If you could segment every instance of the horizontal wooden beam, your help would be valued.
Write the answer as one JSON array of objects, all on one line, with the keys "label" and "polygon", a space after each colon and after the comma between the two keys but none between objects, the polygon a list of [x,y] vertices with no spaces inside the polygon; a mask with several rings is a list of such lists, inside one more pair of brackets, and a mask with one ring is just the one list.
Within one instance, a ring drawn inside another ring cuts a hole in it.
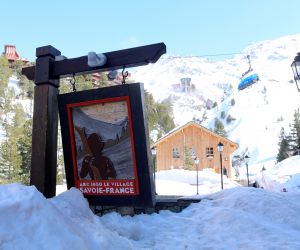
[{"label": "horizontal wooden beam", "polygon": [[34,80],[35,78],[35,66],[30,66],[32,67],[28,67],[22,68],[22,74],[26,76],[29,80]]},{"label": "horizontal wooden beam", "polygon": [[[51,79],[58,79],[61,77],[65,77],[73,74],[78,75],[96,72],[110,71],[113,70],[122,69],[123,67],[127,68],[141,66],[146,65],[150,63],[155,63],[166,51],[166,45],[163,43],[159,43],[155,44],[149,45],[139,47],[116,51],[104,53],[107,57],[107,61],[105,65],[98,67],[89,67],[87,63],[89,57],[85,56],[69,59],[65,59],[61,61],[55,61],[51,63],[52,68],[51,73],[49,77],[51,81]],[[31,80],[35,80],[35,66],[24,68],[22,70],[22,74],[26,75],[27,78]]]}]

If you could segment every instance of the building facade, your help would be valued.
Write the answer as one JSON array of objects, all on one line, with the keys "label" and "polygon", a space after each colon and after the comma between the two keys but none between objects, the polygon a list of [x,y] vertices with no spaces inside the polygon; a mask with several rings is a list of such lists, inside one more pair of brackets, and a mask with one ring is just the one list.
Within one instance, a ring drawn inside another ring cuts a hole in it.
[{"label": "building facade", "polygon": [[[199,159],[198,170],[209,169],[217,173],[220,173],[221,159],[222,156],[222,166],[225,170],[228,177],[232,177],[234,174],[232,170],[232,155],[239,145],[203,127],[195,122],[191,121],[184,125],[176,128],[155,142],[152,147],[156,149],[156,171],[174,169],[186,169],[188,164],[190,169],[197,169],[194,160],[195,158]],[[220,154],[217,149],[217,146],[220,141],[224,146],[223,152]]]}]

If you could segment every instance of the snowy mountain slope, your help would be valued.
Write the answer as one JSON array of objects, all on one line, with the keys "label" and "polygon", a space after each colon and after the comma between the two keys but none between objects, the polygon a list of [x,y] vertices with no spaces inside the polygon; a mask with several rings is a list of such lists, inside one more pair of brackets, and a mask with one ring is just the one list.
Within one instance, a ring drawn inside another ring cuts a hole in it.
[{"label": "snowy mountain slope", "polygon": [[[300,106],[299,94],[293,81],[293,74],[290,66],[295,56],[300,50],[300,34],[296,35],[283,37],[273,40],[264,41],[251,44],[240,53],[230,59],[219,61],[213,61],[198,57],[179,57],[165,56],[155,64],[139,68],[133,73],[135,80],[144,83],[147,90],[158,100],[170,98],[173,104],[175,120],[176,124],[181,125],[195,118],[201,118],[206,109],[208,119],[202,125],[213,129],[215,117],[221,119],[231,140],[238,142],[240,146],[239,152],[249,151],[251,158],[250,164],[273,164],[278,150],[278,135],[281,127],[285,127],[288,132],[288,126],[292,121],[294,110]],[[252,67],[258,74],[261,80],[247,89],[240,91],[236,90],[241,76],[248,68],[248,63],[246,57],[249,53]],[[181,83],[181,78],[191,78],[191,89],[177,88]],[[209,110],[204,108],[208,99],[219,104],[216,108]],[[235,120],[228,124],[225,119],[220,118],[223,110],[228,117],[229,113]],[[230,103],[233,98],[236,104]]]}]

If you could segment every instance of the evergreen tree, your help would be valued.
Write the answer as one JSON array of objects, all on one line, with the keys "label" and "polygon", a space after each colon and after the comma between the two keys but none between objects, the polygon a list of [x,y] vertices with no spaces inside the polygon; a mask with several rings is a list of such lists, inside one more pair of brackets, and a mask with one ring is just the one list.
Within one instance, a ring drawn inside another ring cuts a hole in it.
[{"label": "evergreen tree", "polygon": [[10,112],[13,110],[12,99],[14,93],[12,89],[8,87],[9,78],[12,73],[12,71],[6,58],[2,56],[0,59],[0,66],[1,64],[0,71],[0,124],[2,132],[3,138],[5,139],[1,140],[0,149],[0,174],[1,178],[0,183],[3,183],[6,179],[6,181],[12,179],[13,174],[12,171],[13,171],[11,163],[6,161],[10,156],[11,151],[10,142],[6,139],[10,132],[9,127],[9,123],[11,119]]},{"label": "evergreen tree", "polygon": [[32,129],[32,120],[30,119],[23,124],[22,131],[22,133],[17,143],[17,148],[19,153],[21,157],[21,164],[20,169],[21,179],[22,183],[27,184],[29,184],[30,175],[31,161],[31,155]]},{"label": "evergreen tree", "polygon": [[231,106],[234,106],[235,104],[235,99],[232,99],[231,102]]},{"label": "evergreen tree", "polygon": [[226,119],[226,123],[229,124],[234,120],[235,120],[237,119],[233,117],[229,114]]},{"label": "evergreen tree", "polygon": [[214,128],[214,132],[221,136],[226,137],[227,137],[227,133],[222,122],[223,121],[221,121],[217,118],[215,118]]},{"label": "evergreen tree", "polygon": [[202,115],[202,118],[200,124],[203,122],[204,122],[208,119],[207,115],[207,111],[205,109]]},{"label": "evergreen tree", "polygon": [[60,81],[60,89],[59,87],[60,93],[68,93],[73,91],[73,87],[72,83],[73,83],[76,90],[77,91],[79,91],[91,89],[95,88],[91,78],[91,75],[82,75],[78,76],[65,78]]},{"label": "evergreen tree", "polygon": [[154,131],[152,130],[157,130],[159,138],[171,130],[175,127],[175,124],[173,118],[173,111],[172,106],[169,100],[165,100],[162,102],[155,102],[155,101],[152,95],[146,91],[145,92],[145,99],[147,111],[149,132]]},{"label": "evergreen tree", "polygon": [[288,141],[290,146],[291,154],[294,155],[299,154],[300,144],[300,112],[298,108],[294,113],[293,123],[291,126],[290,132],[289,134]]},{"label": "evergreen tree", "polygon": [[107,74],[103,72],[101,72],[100,75],[99,81],[99,85],[104,87],[106,86],[110,86],[112,82],[113,81],[109,81]]},{"label": "evergreen tree", "polygon": [[221,114],[221,119],[224,119],[226,115],[225,111],[222,111]]},{"label": "evergreen tree", "polygon": [[164,100],[163,102],[159,103],[156,104],[156,110],[158,118],[157,124],[158,122],[158,126],[160,129],[160,133],[161,131],[162,135],[168,132],[174,128],[175,128],[175,124],[173,119],[173,109],[170,101],[168,100]]},{"label": "evergreen tree", "polygon": [[[26,137],[26,134],[24,129],[24,125],[29,118],[29,115],[25,113],[22,105],[16,101],[16,95],[13,88],[8,86],[9,78],[14,74],[21,80],[17,83],[21,90],[20,95],[21,97],[32,98],[33,88],[33,83],[21,77],[21,62],[16,62],[10,65],[5,57],[0,57],[0,63],[2,67],[0,67],[0,122],[3,138],[0,143],[0,183],[13,182],[17,181],[19,182],[28,183],[29,178],[23,175],[22,167],[23,169],[22,155],[20,150],[20,146]],[[32,85],[32,93],[27,89],[30,89],[30,85]],[[25,156],[30,158],[30,154]],[[31,150],[31,142],[29,147]]]},{"label": "evergreen tree", "polygon": [[24,64],[21,60],[17,60],[11,64],[11,66],[13,69],[14,74],[18,79],[18,87],[19,87],[21,92],[20,92],[19,96],[23,98],[28,98],[33,99],[34,87],[34,82],[30,80],[24,75],[23,75],[21,71],[22,67]]},{"label": "evergreen tree", "polygon": [[187,146],[184,146],[184,169],[187,170],[192,170],[193,168],[194,162],[192,158],[189,150]]},{"label": "evergreen tree", "polygon": [[3,56],[0,56],[0,66],[1,64],[0,71],[0,97],[3,98],[4,96],[4,92],[5,90],[8,86],[9,77],[11,76],[13,72],[11,68],[9,67],[9,63],[7,59]]},{"label": "evergreen tree", "polygon": [[148,124],[149,131],[153,131],[157,122],[157,113],[155,103],[153,96],[149,92],[145,91],[145,98],[146,106],[147,110]]},{"label": "evergreen tree", "polygon": [[18,149],[18,143],[20,143],[20,139],[24,134],[23,127],[26,120],[26,115],[21,104],[15,104],[12,111],[5,115],[8,117],[3,125],[4,130],[6,135],[0,146],[1,152],[2,153],[1,158],[1,166],[3,165],[6,171],[5,179],[12,181],[16,181],[20,182],[22,178],[21,177],[22,174],[21,167],[22,158]]},{"label": "evergreen tree", "polygon": [[289,157],[290,154],[289,143],[286,136],[284,128],[281,128],[281,130],[279,136],[279,144],[278,142],[279,147],[279,151],[277,155],[277,162],[279,162]]}]

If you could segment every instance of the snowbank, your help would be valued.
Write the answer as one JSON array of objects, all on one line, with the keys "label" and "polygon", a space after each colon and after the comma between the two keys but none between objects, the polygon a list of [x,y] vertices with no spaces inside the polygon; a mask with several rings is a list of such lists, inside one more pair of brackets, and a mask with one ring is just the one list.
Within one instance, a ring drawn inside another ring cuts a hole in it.
[{"label": "snowbank", "polygon": [[119,236],[114,232],[108,230],[101,224],[96,216],[90,210],[87,202],[83,197],[81,192],[74,188],[52,199],[47,199],[32,186],[28,187],[17,184],[11,184],[7,185],[0,185],[0,249],[92,249],[131,249],[131,243],[127,240]]},{"label": "snowbank", "polygon": [[266,189],[278,192],[282,192],[284,190],[290,192],[298,192],[300,189],[300,155],[294,156],[286,159],[277,164],[273,167],[261,172],[256,176],[256,180],[260,186]]},{"label": "snowbank", "polygon": [[300,192],[291,193],[287,192],[276,193],[264,189],[246,188],[239,187],[225,190],[210,195],[199,203],[192,205],[180,213],[173,213],[169,211],[162,211],[158,214],[130,216],[123,217],[116,213],[108,214],[102,217],[98,217],[92,214],[86,201],[78,190],[73,188],[52,199],[46,199],[33,187],[26,187],[19,184],[0,185],[0,249],[104,249],[108,250],[125,249],[284,249],[300,249]]}]

